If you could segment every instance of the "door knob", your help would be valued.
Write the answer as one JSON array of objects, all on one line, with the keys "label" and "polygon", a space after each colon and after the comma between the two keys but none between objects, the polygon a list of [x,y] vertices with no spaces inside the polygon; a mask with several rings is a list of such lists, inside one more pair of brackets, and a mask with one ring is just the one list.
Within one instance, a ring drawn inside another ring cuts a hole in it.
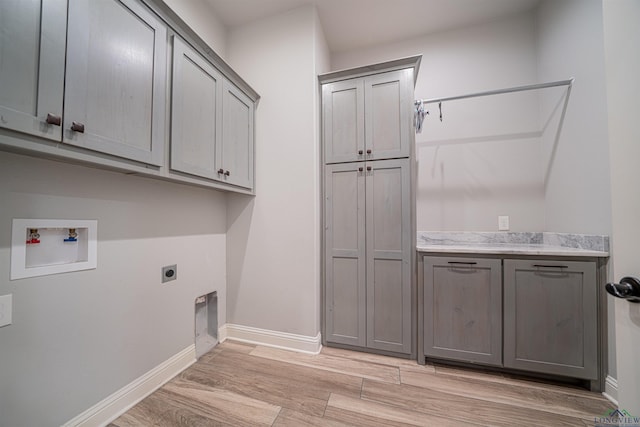
[{"label": "door knob", "polygon": [[362,155],[363,154],[363,150],[358,150],[358,155]]},{"label": "door knob", "polygon": [[371,149],[367,149],[366,152],[367,154],[371,154],[372,152],[372,150]]},{"label": "door knob", "polygon": [[228,170],[224,172],[224,175],[228,177],[229,175],[230,177],[230,170],[229,172]]},{"label": "door knob", "polygon": [[367,171],[371,171],[372,169],[372,167],[370,166],[368,166],[366,167]]},{"label": "door knob", "polygon": [[363,170],[363,167],[359,167],[358,170],[360,172],[364,171]]},{"label": "door knob", "polygon": [[628,276],[622,278],[619,283],[607,283],[605,286],[606,291],[610,294],[618,298],[625,299],[630,302],[640,302],[640,280],[637,278]]},{"label": "door knob", "polygon": [[224,174],[224,169],[220,168],[217,172],[219,174]]}]

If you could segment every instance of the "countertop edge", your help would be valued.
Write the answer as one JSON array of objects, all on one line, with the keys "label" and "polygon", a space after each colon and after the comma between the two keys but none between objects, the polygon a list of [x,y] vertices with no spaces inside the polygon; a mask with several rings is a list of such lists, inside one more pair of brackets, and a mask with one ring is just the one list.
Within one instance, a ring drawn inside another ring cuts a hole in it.
[{"label": "countertop edge", "polygon": [[533,246],[520,247],[514,246],[491,246],[441,245],[416,245],[416,251],[424,253],[439,253],[462,254],[487,254],[502,255],[559,256],[584,257],[592,257],[604,258],[609,257],[609,252],[603,251],[598,251],[574,248],[546,246],[540,245],[539,247]]}]

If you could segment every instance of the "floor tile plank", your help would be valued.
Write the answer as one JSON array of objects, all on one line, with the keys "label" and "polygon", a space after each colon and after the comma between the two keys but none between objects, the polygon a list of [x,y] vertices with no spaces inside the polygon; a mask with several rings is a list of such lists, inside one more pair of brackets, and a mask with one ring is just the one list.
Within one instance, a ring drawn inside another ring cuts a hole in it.
[{"label": "floor tile plank", "polygon": [[371,363],[399,368],[400,367],[410,368],[414,367],[417,369],[421,368],[435,371],[434,365],[419,365],[416,360],[399,358],[363,352],[359,352],[337,348],[324,346],[321,351],[321,354],[327,356],[331,356]]},{"label": "floor tile plank", "polygon": [[581,419],[515,406],[460,396],[403,384],[397,385],[365,380],[363,385],[362,398],[436,416],[446,414],[449,419],[463,424],[474,423],[508,427],[516,426],[521,427],[537,427],[541,425],[553,425],[554,427],[583,426]]},{"label": "floor tile plank", "polygon": [[261,357],[267,359],[286,362],[291,364],[309,367],[326,371],[339,373],[393,383],[399,383],[399,371],[397,367],[369,363],[362,361],[330,355],[319,354],[313,355],[265,347],[258,347],[250,353],[252,356]]},{"label": "floor tile plank", "polygon": [[[341,410],[343,415],[347,413],[357,414],[359,416],[365,416],[372,420],[377,420],[379,426],[396,425],[423,426],[430,425],[434,425],[446,427],[451,426],[461,426],[460,421],[450,419],[426,414],[391,405],[344,396],[336,394],[331,394],[327,408],[328,411],[333,408]],[[474,425],[474,423],[466,423],[466,425]]]},{"label": "floor tile plank", "polygon": [[612,407],[610,403],[602,398],[592,398],[544,389],[534,388],[520,385],[504,383],[498,383],[491,381],[480,382],[461,377],[446,377],[436,374],[420,373],[410,370],[401,369],[401,375],[402,383],[430,389],[454,395],[467,397],[526,408],[531,408],[552,413],[590,419],[595,414],[599,414]]},{"label": "floor tile plank", "polygon": [[309,415],[305,414],[285,408],[283,408],[277,418],[273,425],[275,427],[344,427],[349,426],[349,424],[345,424],[339,421],[321,417]]}]

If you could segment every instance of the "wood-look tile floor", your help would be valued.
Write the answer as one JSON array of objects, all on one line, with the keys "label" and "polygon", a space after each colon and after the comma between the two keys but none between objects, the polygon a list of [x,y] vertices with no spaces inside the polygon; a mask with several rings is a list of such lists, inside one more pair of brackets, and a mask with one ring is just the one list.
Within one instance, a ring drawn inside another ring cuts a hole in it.
[{"label": "wood-look tile floor", "polygon": [[309,355],[227,341],[216,348],[112,423],[110,427],[147,426],[456,426],[594,426],[594,419],[614,407],[599,394],[579,389],[514,378],[506,375],[430,365],[421,366],[412,361],[324,347],[320,355]]}]

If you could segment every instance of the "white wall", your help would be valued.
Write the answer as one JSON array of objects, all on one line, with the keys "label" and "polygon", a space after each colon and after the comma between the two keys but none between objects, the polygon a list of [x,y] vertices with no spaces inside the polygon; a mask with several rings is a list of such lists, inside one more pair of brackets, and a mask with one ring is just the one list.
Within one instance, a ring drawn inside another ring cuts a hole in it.
[{"label": "white wall", "polygon": [[[0,426],[57,426],[71,419],[194,343],[194,301],[197,296],[213,291],[218,291],[218,322],[223,325],[226,320],[226,196],[219,192],[0,152],[0,295],[13,294],[13,324],[0,329]],[[98,268],[93,270],[9,281],[11,222],[14,218],[98,219]],[[221,57],[226,55],[226,31],[203,0],[165,0]],[[178,280],[161,285],[161,266],[178,264]]]},{"label": "white wall", "polygon": [[[537,96],[532,92],[447,102],[443,104],[443,122],[439,120],[438,104],[429,104],[430,115],[425,120],[423,133],[416,135],[417,158],[418,162],[417,223],[418,230],[445,230],[488,231],[497,230],[497,215],[510,215],[511,231],[544,231],[544,194],[540,152]],[[371,48],[334,54],[331,59],[332,69],[341,69],[418,54],[424,54],[415,91],[416,98],[436,98],[532,83],[536,82],[535,30],[533,13],[526,13],[502,20]]]},{"label": "white wall", "polygon": [[[640,277],[637,246],[640,236],[640,224],[637,217],[640,206],[639,178],[637,165],[640,158],[640,79],[640,52],[638,48],[640,41],[640,3],[635,0],[603,2],[604,35],[608,112],[608,135],[610,154],[612,213],[613,221],[612,233],[613,271],[612,277],[617,280],[629,275]],[[638,350],[640,346],[640,305],[616,299],[616,322],[617,362],[619,393],[619,407],[637,416],[640,412],[640,369],[638,365]]]},{"label": "white wall", "polygon": [[[611,229],[610,185],[608,151],[606,93],[605,88],[602,6],[602,0],[546,0],[539,6],[537,17],[537,34],[538,78],[542,81],[560,80],[575,77],[566,116],[558,143],[554,146],[556,126],[550,126],[543,139],[544,165],[547,176],[545,206],[547,231],[601,234],[610,235]],[[541,96],[541,121],[551,118],[553,124],[558,122],[561,108],[550,114],[559,99],[558,93],[544,92]]]},{"label": "white wall", "polygon": [[[556,90],[540,93],[541,123],[550,122],[542,139],[546,182],[545,201],[546,231],[585,233],[611,235],[612,230],[609,159],[608,114],[605,75],[602,5],[602,0],[566,0],[562,1],[546,0],[537,8],[537,38],[538,76],[541,81],[560,80],[575,77],[564,122],[558,139],[557,132],[562,110],[563,94]],[[608,299],[608,375],[616,379],[616,348],[613,300]]]},{"label": "white wall", "polygon": [[304,6],[299,8],[234,29],[228,34],[228,59],[230,64],[261,96],[256,116],[256,197],[252,198],[234,195],[228,197],[228,223],[227,244],[228,266],[228,323],[313,337],[319,333],[320,287],[319,188],[318,109],[316,72],[327,65],[327,56],[314,6]]},{"label": "white wall", "polygon": [[166,4],[188,24],[220,57],[226,60],[227,50],[227,30],[225,27],[215,15],[210,5],[204,0],[162,0]]},{"label": "white wall", "polygon": [[[13,294],[13,324],[0,329],[0,424],[4,426],[55,426],[66,422],[177,353],[194,343],[194,298],[214,290],[218,290],[219,322],[225,323],[225,244],[226,210],[224,194],[218,192],[56,162],[0,152],[0,295]],[[11,218],[98,219],[98,268],[93,270],[9,281]],[[161,285],[161,266],[178,264],[178,280]]]}]

